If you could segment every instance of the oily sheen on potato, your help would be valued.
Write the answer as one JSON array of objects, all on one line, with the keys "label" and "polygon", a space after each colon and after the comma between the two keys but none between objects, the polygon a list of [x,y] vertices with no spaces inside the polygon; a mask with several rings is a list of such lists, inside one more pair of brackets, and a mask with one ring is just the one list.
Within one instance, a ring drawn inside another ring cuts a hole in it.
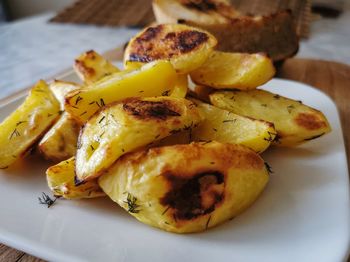
[{"label": "oily sheen on potato", "polygon": [[202,231],[215,226],[234,217],[243,211],[253,203],[264,188],[269,179],[268,172],[261,157],[251,150],[243,146],[212,142],[210,143],[191,143],[193,144],[153,148],[132,153],[122,156],[104,175],[99,178],[99,185],[108,196],[141,222],[167,231],[179,233],[186,233]]},{"label": "oily sheen on potato", "polygon": [[300,144],[317,138],[331,131],[331,127],[322,112],[305,105],[300,101],[296,101],[264,90],[252,90],[248,91],[224,91],[216,92],[210,95],[211,102],[216,106],[230,111],[234,113],[253,118],[268,121],[274,124],[277,132],[276,137],[273,142],[275,145],[284,146],[295,146]]},{"label": "oily sheen on potato", "polygon": [[194,103],[183,98],[167,97],[156,97],[154,98],[131,98],[122,102],[117,103],[113,103],[107,106],[87,121],[79,135],[75,169],[77,181],[83,181],[92,179],[99,176],[122,155],[126,153],[147,145],[172,134],[196,125],[202,120],[202,116]]},{"label": "oily sheen on potato", "polygon": [[131,39],[125,51],[124,58],[124,63],[128,68],[133,62],[140,63],[147,63],[156,60],[162,59],[169,60],[177,72],[183,74],[190,72],[202,65],[207,59],[217,43],[215,37],[203,30],[185,25],[175,24],[162,24],[148,27]]}]

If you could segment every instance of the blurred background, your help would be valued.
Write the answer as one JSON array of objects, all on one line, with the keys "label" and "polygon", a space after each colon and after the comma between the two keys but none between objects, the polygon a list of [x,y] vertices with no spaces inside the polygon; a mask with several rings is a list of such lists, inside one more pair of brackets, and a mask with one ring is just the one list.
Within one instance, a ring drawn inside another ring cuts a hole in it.
[{"label": "blurred background", "polygon": [[[47,79],[72,66],[75,57],[85,51],[92,49],[100,53],[122,46],[137,32],[143,27],[154,21],[151,5],[151,0],[50,0],[0,0],[0,99],[9,95],[30,85],[40,78]],[[330,60],[350,64],[350,0],[231,0],[235,7],[244,14],[271,14],[279,10],[292,9],[300,40],[299,52],[296,57]]]}]

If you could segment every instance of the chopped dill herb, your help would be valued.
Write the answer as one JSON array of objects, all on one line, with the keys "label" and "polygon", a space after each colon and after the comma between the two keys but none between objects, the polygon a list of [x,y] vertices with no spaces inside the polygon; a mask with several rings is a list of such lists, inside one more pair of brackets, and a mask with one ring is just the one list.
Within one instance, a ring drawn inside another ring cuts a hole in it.
[{"label": "chopped dill herb", "polygon": [[125,152],[124,148],[121,149],[123,153]]},{"label": "chopped dill herb", "polygon": [[211,218],[211,216],[209,216],[208,220],[207,220],[205,229],[208,229]]},{"label": "chopped dill herb", "polygon": [[141,211],[138,208],[141,206],[136,203],[137,202],[137,198],[130,194],[131,193],[126,193],[128,194],[127,197],[126,201],[124,201],[128,206],[128,210],[126,210],[130,213],[138,213]]},{"label": "chopped dill herb", "polygon": [[105,106],[105,103],[102,97],[100,100],[101,107]]},{"label": "chopped dill herb", "polygon": [[84,111],[84,112],[79,115],[81,116],[87,113],[87,111]]},{"label": "chopped dill herb", "polygon": [[267,107],[267,104],[261,104],[262,107]]},{"label": "chopped dill herb", "polygon": [[164,223],[168,225],[170,225],[170,223],[166,221]]},{"label": "chopped dill herb", "polygon": [[90,145],[91,150],[94,151],[96,149],[92,146],[94,145]]},{"label": "chopped dill herb", "polygon": [[275,137],[277,134],[272,132],[267,131],[269,132],[268,133],[269,137],[268,138],[264,138],[264,140],[270,142],[274,141]]},{"label": "chopped dill herb", "polygon": [[217,132],[217,129],[215,128],[213,128],[213,131]]},{"label": "chopped dill herb", "polygon": [[234,119],[232,120],[224,120],[223,123],[233,122],[234,124],[237,120],[238,119]]},{"label": "chopped dill herb", "polygon": [[277,94],[273,96],[273,98],[278,99],[280,99],[280,95]]},{"label": "chopped dill herb", "polygon": [[88,104],[91,105],[95,103],[95,101],[93,101]]},{"label": "chopped dill herb", "polygon": [[18,131],[16,127],[13,132],[12,132],[10,136],[10,140],[14,137],[19,137],[20,135],[19,131]]},{"label": "chopped dill herb", "polygon": [[169,96],[170,92],[170,90],[166,90],[160,95],[165,96]]},{"label": "chopped dill herb", "polygon": [[16,123],[16,127],[22,124],[28,122],[26,121],[20,121]]},{"label": "chopped dill herb", "polygon": [[168,206],[162,213],[163,216],[170,208],[170,206]]},{"label": "chopped dill herb", "polygon": [[39,204],[47,205],[48,209],[49,208],[55,203],[58,198],[59,197],[56,197],[53,199],[50,198],[46,193],[42,192],[42,196],[40,197],[39,198],[38,196]]},{"label": "chopped dill herb", "polygon": [[155,139],[158,139],[160,136],[160,134],[159,134],[155,136]]},{"label": "chopped dill herb", "polygon": [[288,113],[291,113],[294,108],[295,108],[294,105],[291,105],[287,106],[287,109]]},{"label": "chopped dill herb", "polygon": [[145,91],[141,90],[140,89],[139,93],[143,93]]},{"label": "chopped dill herb", "polygon": [[264,162],[266,168],[269,174],[270,174],[274,173],[270,165],[266,162]]},{"label": "chopped dill herb", "polygon": [[103,116],[99,121],[98,123],[101,123],[105,118],[105,116]]},{"label": "chopped dill herb", "polygon": [[84,99],[80,96],[77,96],[75,103],[76,106],[81,100],[82,100]]}]

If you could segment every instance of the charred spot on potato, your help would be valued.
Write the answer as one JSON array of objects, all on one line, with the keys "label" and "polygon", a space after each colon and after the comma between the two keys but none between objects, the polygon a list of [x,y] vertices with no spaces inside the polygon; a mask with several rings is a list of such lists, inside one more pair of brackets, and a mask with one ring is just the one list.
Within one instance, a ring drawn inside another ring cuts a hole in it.
[{"label": "charred spot on potato", "polygon": [[316,130],[326,126],[326,123],[322,120],[317,117],[317,115],[310,113],[299,113],[294,120],[300,126],[305,128],[309,130]]},{"label": "charred spot on potato", "polygon": [[148,28],[135,40],[140,43],[143,42],[147,42],[157,37],[157,36],[163,29],[163,25],[157,25],[159,26],[151,27]]},{"label": "charred spot on potato", "polygon": [[163,31],[163,27],[164,26],[160,25],[156,27],[149,27],[146,31],[136,38],[134,42],[131,44],[130,53],[128,57],[128,61],[143,62],[145,63],[160,59],[165,59],[174,57],[174,56],[189,52],[197,48],[210,39],[207,34],[199,31],[193,30],[186,30],[178,32],[170,32],[166,33],[161,31]]},{"label": "charred spot on potato", "polygon": [[208,171],[206,172],[200,173],[190,178],[168,173],[163,174],[169,185],[169,190],[160,201],[161,204],[172,209],[173,217],[180,220],[188,220],[196,218],[196,217],[208,214],[214,211],[216,206],[224,199],[224,174],[218,171]]},{"label": "charred spot on potato", "polygon": [[182,31],[184,32],[179,32],[177,37],[178,41],[176,41],[175,47],[176,47],[183,53],[189,52],[196,48],[208,40],[208,35],[202,32],[196,31]]},{"label": "charred spot on potato", "polygon": [[171,102],[167,101],[149,101],[135,100],[123,104],[123,109],[128,113],[140,119],[147,119],[147,118],[164,120],[168,118],[177,116],[181,116],[181,114],[176,111],[177,110],[173,108],[174,106]]},{"label": "charred spot on potato", "polygon": [[214,12],[217,8],[216,4],[212,1],[210,0],[202,0],[198,1],[190,0],[182,0],[182,5],[183,5],[188,8],[194,9],[202,12],[206,12],[212,10],[214,10]]},{"label": "charred spot on potato", "polygon": [[93,68],[87,66],[84,62],[79,60],[75,60],[75,65],[79,71],[83,73],[84,75],[88,75],[91,76],[95,75],[96,72],[95,71]]}]

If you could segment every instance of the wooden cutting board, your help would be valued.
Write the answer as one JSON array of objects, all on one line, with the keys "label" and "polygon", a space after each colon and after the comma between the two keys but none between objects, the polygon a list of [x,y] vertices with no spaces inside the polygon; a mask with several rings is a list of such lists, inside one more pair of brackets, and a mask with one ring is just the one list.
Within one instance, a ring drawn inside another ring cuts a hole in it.
[{"label": "wooden cutting board", "polygon": [[[341,120],[346,147],[348,164],[350,161],[350,82],[350,66],[334,62],[308,59],[289,59],[279,69],[277,76],[283,78],[302,82],[313,86],[321,90],[330,96],[337,105]],[[21,262],[38,262],[42,260],[25,253],[0,244],[0,262],[18,261]],[[106,56],[111,59],[122,59],[122,52],[120,51],[107,53]]]}]

